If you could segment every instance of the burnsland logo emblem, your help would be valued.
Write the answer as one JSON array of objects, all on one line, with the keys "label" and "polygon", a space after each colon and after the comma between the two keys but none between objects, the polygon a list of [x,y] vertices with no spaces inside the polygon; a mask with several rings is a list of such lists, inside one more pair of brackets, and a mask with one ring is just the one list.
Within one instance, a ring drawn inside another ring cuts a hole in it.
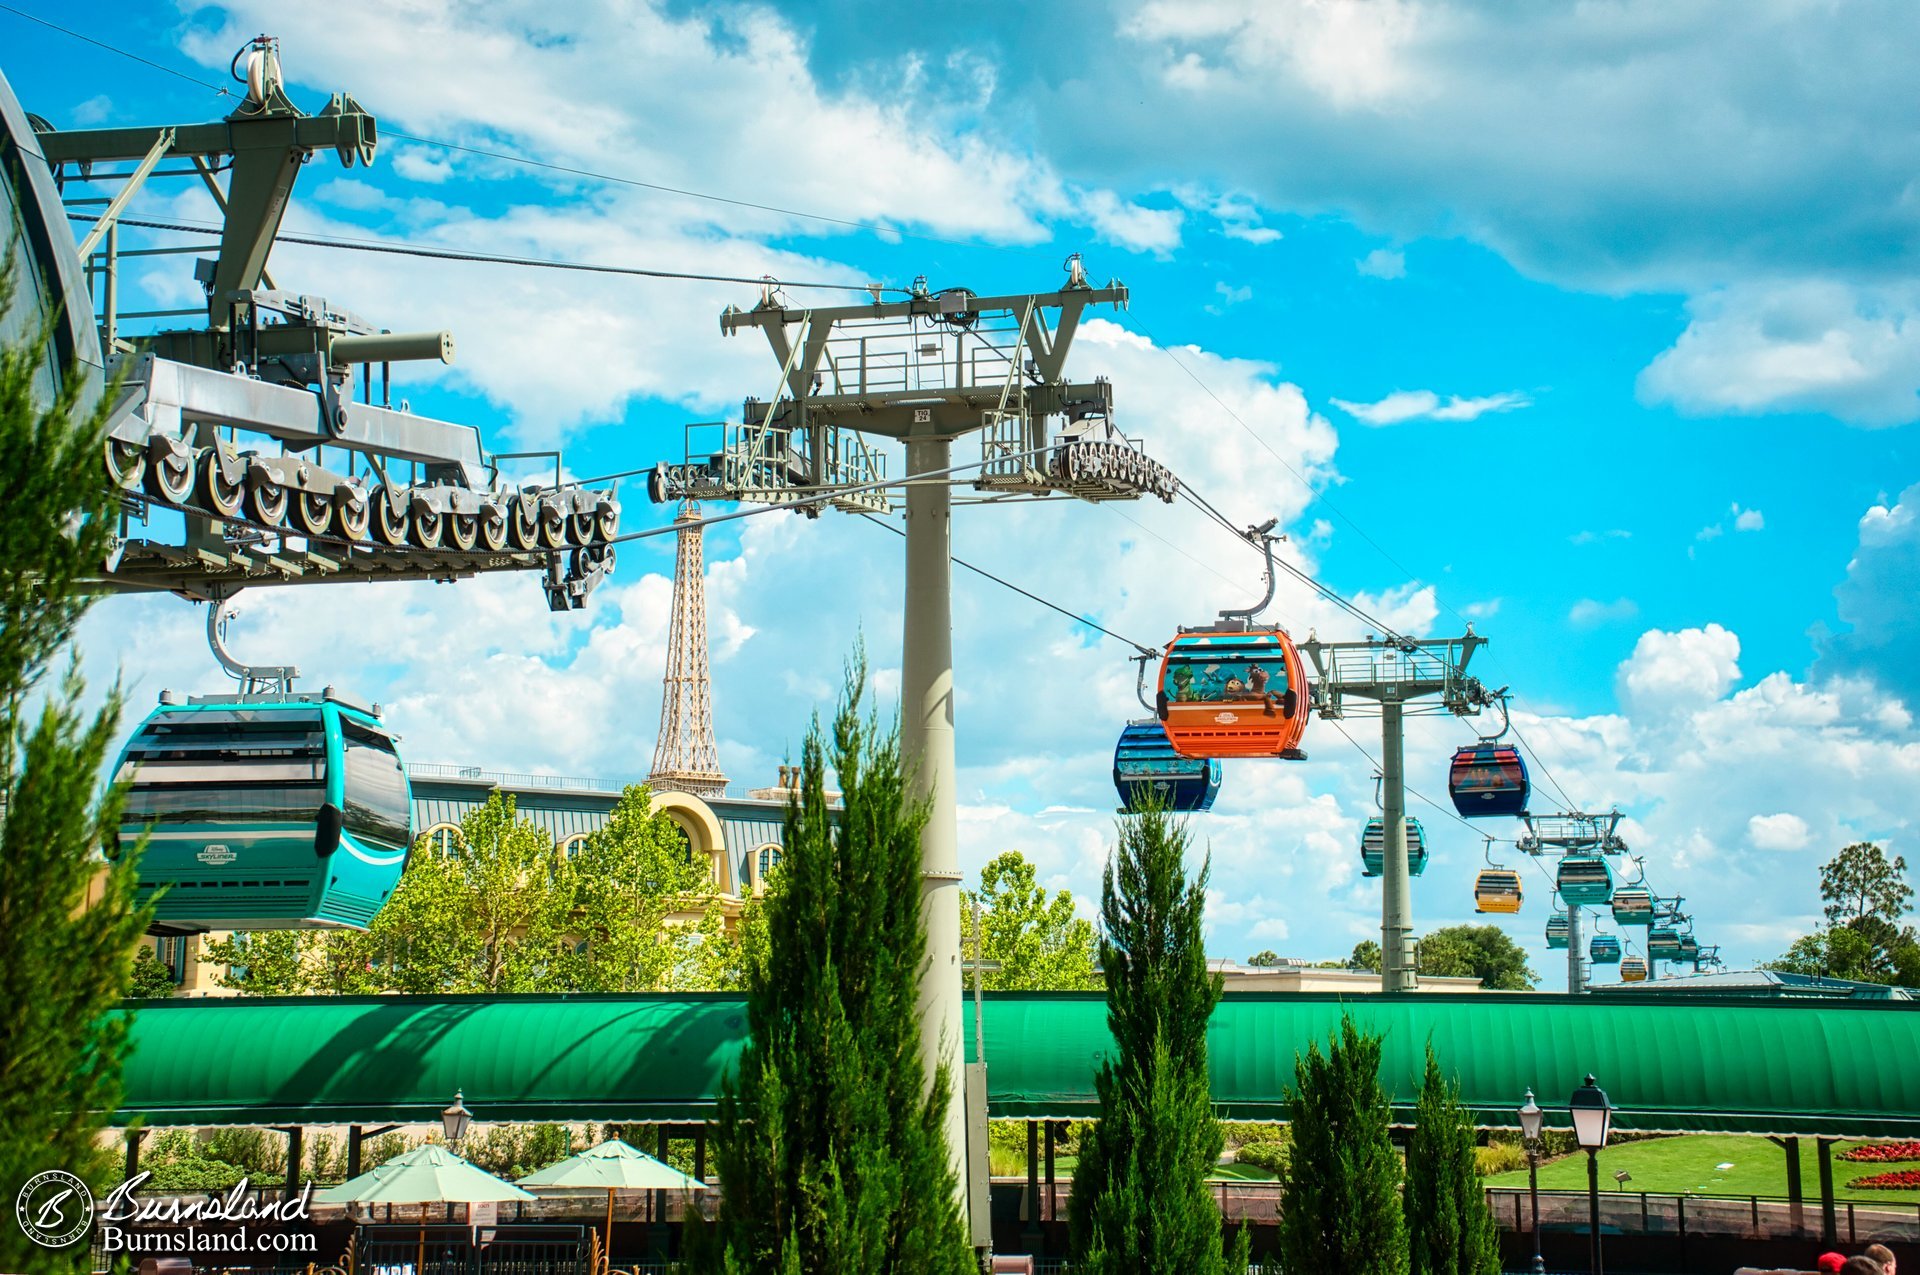
[{"label": "burnsland logo emblem", "polygon": [[195,856],[201,862],[210,866],[222,866],[233,862],[237,856],[228,846],[222,843],[211,843]]},{"label": "burnsland logo emblem", "polygon": [[24,1234],[36,1244],[49,1249],[60,1249],[70,1246],[88,1234],[94,1217],[95,1204],[89,1189],[81,1179],[65,1170],[44,1171],[28,1180],[16,1198],[16,1219]]}]

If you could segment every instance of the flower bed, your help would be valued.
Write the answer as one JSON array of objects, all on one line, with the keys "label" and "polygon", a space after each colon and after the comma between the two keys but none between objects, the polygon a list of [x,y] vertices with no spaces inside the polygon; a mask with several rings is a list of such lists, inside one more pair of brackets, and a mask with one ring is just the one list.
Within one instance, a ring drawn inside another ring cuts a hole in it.
[{"label": "flower bed", "polygon": [[1920,1140],[1894,1143],[1861,1145],[1842,1153],[1839,1158],[1843,1160],[1857,1162],[1891,1163],[1920,1161]]},{"label": "flower bed", "polygon": [[1848,1185],[1853,1189],[1885,1190],[1920,1189],[1920,1169],[1907,1169],[1886,1172],[1854,1179]]}]

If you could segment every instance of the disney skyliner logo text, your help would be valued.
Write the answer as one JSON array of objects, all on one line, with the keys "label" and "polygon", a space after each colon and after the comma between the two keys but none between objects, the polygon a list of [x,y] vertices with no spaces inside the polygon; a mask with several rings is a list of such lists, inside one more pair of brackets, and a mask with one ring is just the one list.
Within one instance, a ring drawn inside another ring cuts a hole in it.
[{"label": "disney skyliner logo text", "polygon": [[[61,1170],[46,1171],[28,1180],[16,1198],[15,1217],[26,1237],[45,1248],[65,1248],[90,1235],[99,1222],[99,1244],[105,1254],[202,1253],[317,1253],[317,1235],[310,1230],[290,1230],[248,1225],[307,1222],[312,1183],[305,1184],[297,1197],[276,1201],[250,1198],[248,1178],[243,1177],[226,1194],[192,1198],[138,1199],[136,1194],[152,1175],[145,1170],[124,1181],[97,1205],[83,1180]],[[126,1225],[166,1229],[135,1230]],[[210,1224],[222,1224],[221,1229],[203,1229]]]}]

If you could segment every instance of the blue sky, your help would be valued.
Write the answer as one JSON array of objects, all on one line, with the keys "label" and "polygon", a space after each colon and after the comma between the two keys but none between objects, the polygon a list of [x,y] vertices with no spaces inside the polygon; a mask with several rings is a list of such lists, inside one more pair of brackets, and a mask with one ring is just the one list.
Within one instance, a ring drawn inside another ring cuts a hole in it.
[{"label": "blue sky", "polygon": [[[1619,806],[1655,885],[1689,895],[1703,936],[1737,965],[1772,956],[1816,920],[1816,864],[1854,837],[1908,848],[1920,775],[1912,605],[1920,568],[1920,285],[1915,112],[1896,32],[1920,21],[1900,4],[1617,4],[1527,9],[1459,3],[1266,4],[1226,0],[942,8],[936,18],[878,5],[466,5],[121,6],[94,33],[157,63],[221,83],[234,47],[260,29],[279,35],[294,99],[312,111],[345,88],[380,118],[384,147],[368,173],[320,157],[302,174],[290,227],[580,261],[1011,291],[1054,287],[1066,252],[1132,287],[1133,309],[1083,333],[1073,368],[1112,375],[1122,424],[1214,502],[1242,521],[1281,516],[1297,561],[1398,626],[1442,635],[1471,618],[1490,639],[1483,675],[1514,688],[1524,731],[1575,802]],[[637,544],[584,615],[547,617],[532,579],[249,595],[235,644],[387,699],[416,759],[629,778],[652,753],[671,542]],[[460,364],[407,386],[416,408],[480,425],[497,450],[559,445],[581,475],[677,459],[683,422],[717,419],[774,382],[765,348],[718,335],[717,311],[754,298],[739,286],[609,280],[282,247],[278,271],[393,328],[453,326]],[[956,611],[963,844],[969,870],[1003,847],[1024,850],[1052,882],[1092,896],[1112,823],[1107,754],[1133,699],[1122,648],[962,574]],[[728,772],[766,783],[864,633],[883,695],[898,684],[899,541],[855,520],[779,515],[716,528],[708,540],[718,722]],[[1357,831],[1373,804],[1366,760],[1322,723],[1303,766],[1231,762],[1221,807],[1195,827],[1214,855],[1213,950],[1333,957],[1377,932],[1377,883],[1358,879]],[[1187,508],[1050,506],[962,513],[957,551],[1149,644],[1259,592],[1251,558]],[[208,90],[0,13],[0,63],[26,107],[63,126],[203,120],[232,108]],[[118,663],[138,688],[218,685],[183,602],[110,601],[87,631],[95,669]],[[1437,856],[1415,892],[1418,928],[1472,918],[1466,890],[1481,853],[1473,833],[1419,803]],[[396,138],[402,133],[892,229],[881,231],[531,170]],[[1439,796],[1446,752],[1471,732],[1444,720],[1410,734],[1415,786]],[[1325,605],[1283,588],[1276,610],[1294,628],[1358,637]],[[1552,986],[1542,887],[1511,926]],[[144,210],[206,218],[205,198],[171,189]],[[191,281],[156,267],[138,285],[176,303]],[[666,518],[628,489],[628,528]],[[1185,375],[1166,345],[1233,409],[1237,423]]]}]

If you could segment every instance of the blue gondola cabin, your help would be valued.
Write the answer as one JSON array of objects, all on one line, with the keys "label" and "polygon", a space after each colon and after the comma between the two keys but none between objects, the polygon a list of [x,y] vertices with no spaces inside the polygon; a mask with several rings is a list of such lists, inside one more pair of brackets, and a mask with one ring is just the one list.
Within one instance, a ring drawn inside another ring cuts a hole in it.
[{"label": "blue gondola cabin", "polygon": [[1449,792],[1457,811],[1465,817],[1510,817],[1526,814],[1530,791],[1527,771],[1519,750],[1511,745],[1484,741],[1457,749],[1449,768]]},{"label": "blue gondola cabin", "polygon": [[1183,757],[1174,750],[1158,720],[1131,721],[1123,730],[1116,746],[1113,765],[1113,779],[1124,813],[1136,813],[1151,806],[1182,813],[1203,812],[1212,809],[1223,781],[1223,767],[1219,760]]}]

